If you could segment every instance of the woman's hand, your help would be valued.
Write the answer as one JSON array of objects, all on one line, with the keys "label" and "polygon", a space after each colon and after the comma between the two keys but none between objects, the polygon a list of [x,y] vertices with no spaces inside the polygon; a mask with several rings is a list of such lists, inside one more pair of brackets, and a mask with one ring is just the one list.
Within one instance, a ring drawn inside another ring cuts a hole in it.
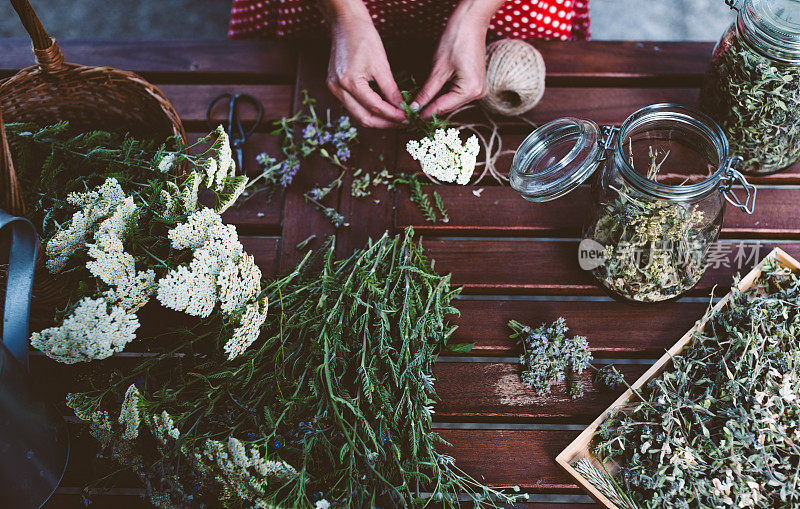
[{"label": "woman's hand", "polygon": [[[331,91],[360,123],[366,127],[385,128],[394,127],[406,121],[405,113],[400,109],[402,96],[393,77],[381,39],[374,26],[367,10],[360,1],[354,2],[347,2],[344,10],[340,4],[334,12],[332,5],[328,18],[331,25],[332,43],[327,80],[327,85]],[[370,87],[370,81],[375,81],[382,93],[383,98]]]},{"label": "woman's hand", "polygon": [[[485,42],[489,22],[496,11],[502,4],[504,0],[463,0],[455,9],[448,22],[434,56],[431,74],[411,105],[412,109],[424,108],[420,116],[427,118],[445,113],[484,96],[486,92],[485,71]],[[436,97],[448,81],[450,86],[443,95]]]}]

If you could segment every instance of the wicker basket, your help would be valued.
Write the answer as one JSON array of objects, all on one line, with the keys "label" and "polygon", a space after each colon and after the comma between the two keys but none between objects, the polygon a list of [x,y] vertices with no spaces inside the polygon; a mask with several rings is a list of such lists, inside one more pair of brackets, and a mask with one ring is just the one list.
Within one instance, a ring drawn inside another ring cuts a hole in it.
[{"label": "wicker basket", "polygon": [[[33,51],[37,64],[24,69],[0,84],[0,105],[6,122],[31,122],[42,125],[49,125],[61,121],[68,121],[76,128],[128,132],[139,138],[165,139],[170,136],[179,136],[185,143],[187,135],[173,106],[163,92],[136,74],[107,67],[94,67],[66,62],[56,40],[49,36],[27,0],[10,0],[33,43]],[[24,209],[8,157],[0,160],[0,207],[15,215],[24,215]]]},{"label": "wicker basket", "polygon": [[[0,208],[16,216],[25,216],[25,208],[2,122],[31,122],[44,126],[65,120],[78,129],[126,132],[138,138],[163,140],[171,136],[178,136],[186,146],[186,133],[174,108],[163,92],[136,74],[107,67],[95,67],[66,62],[56,40],[49,36],[27,0],[10,0],[32,41],[36,64],[21,70],[0,84]],[[44,269],[41,248],[34,289],[34,310],[43,311],[58,306],[65,295],[57,281]],[[3,286],[3,271],[0,265],[0,291]],[[31,318],[48,314],[34,311]]]}]

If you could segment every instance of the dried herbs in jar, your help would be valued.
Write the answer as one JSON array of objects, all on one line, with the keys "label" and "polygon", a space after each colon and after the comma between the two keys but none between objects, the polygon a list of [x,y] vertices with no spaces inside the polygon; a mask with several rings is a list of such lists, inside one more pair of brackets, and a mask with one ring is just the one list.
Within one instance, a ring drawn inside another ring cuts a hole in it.
[{"label": "dried herbs in jar", "polygon": [[739,11],[737,19],[723,37],[715,50],[707,72],[700,99],[701,108],[720,124],[728,138],[732,152],[744,158],[743,172],[754,174],[774,173],[792,165],[800,159],[800,2],[793,0],[766,0],[758,2],[747,0]]},{"label": "dried herbs in jar", "polygon": [[[719,236],[726,201],[752,214],[756,191],[735,168],[742,158],[730,156],[724,133],[714,121],[702,112],[674,104],[655,104],[641,109],[629,116],[620,128],[599,126],[591,121],[569,118],[555,120],[535,130],[525,139],[516,152],[509,177],[510,185],[529,201],[544,202],[564,196],[592,177],[591,205],[578,252],[579,265],[594,275],[599,284],[616,297],[635,302],[657,302],[677,297],[691,289],[704,274],[709,249]],[[747,193],[738,196],[731,191],[734,183],[742,184]]]},{"label": "dried herbs in jar", "polygon": [[[590,224],[585,237],[605,246],[605,262],[593,271],[596,278],[606,287],[621,296],[633,301],[652,302],[673,298],[694,287],[704,273],[709,243],[717,239],[721,223],[721,213],[706,222],[705,213],[698,204],[648,198],[626,184],[616,187],[611,185],[606,192],[607,198],[603,200],[597,219]],[[670,154],[665,154],[660,161],[656,152],[652,152],[648,178],[655,179],[660,167]]]}]

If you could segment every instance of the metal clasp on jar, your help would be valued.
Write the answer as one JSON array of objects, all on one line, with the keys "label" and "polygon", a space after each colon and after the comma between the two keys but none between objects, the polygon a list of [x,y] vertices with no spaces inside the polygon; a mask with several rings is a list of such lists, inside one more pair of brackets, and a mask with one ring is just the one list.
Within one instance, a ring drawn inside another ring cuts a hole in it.
[{"label": "metal clasp on jar", "polygon": [[608,153],[612,146],[617,133],[620,131],[620,127],[609,125],[601,126],[601,130],[604,136],[604,137],[600,142],[603,149],[602,153],[598,159],[598,163],[606,160],[608,156]]},{"label": "metal clasp on jar", "polygon": [[[733,205],[749,214],[753,214],[757,193],[757,188],[748,182],[744,175],[734,168],[742,163],[743,159],[740,155],[729,159],[724,175],[721,180],[720,189],[727,201]],[[739,183],[747,194],[743,202],[737,194],[733,192],[732,188],[735,183]]]}]

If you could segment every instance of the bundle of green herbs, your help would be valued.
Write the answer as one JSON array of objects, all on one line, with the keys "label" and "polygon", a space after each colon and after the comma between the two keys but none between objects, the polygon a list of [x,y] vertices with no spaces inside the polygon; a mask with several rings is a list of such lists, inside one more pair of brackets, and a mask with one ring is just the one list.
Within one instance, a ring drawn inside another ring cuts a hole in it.
[{"label": "bundle of green herbs", "polygon": [[728,303],[712,315],[703,331],[694,333],[692,340],[680,355],[674,357],[672,366],[635,393],[635,400],[612,415],[595,433],[593,451],[597,457],[618,467],[612,478],[606,471],[585,463],[576,465],[598,489],[622,507],[757,507],[761,508],[800,507],[800,346],[797,341],[800,328],[800,277],[774,262],[767,262],[754,288],[743,293],[734,288]]},{"label": "bundle of green herbs", "polygon": [[[604,262],[591,272],[602,284],[615,293],[630,300],[644,302],[656,302],[673,298],[692,288],[702,276],[705,269],[709,238],[715,238],[719,225],[714,223],[709,225],[698,207],[689,203],[658,199],[644,195],[624,184],[618,187],[610,186],[609,197],[604,199],[595,219],[589,225],[584,236],[605,246]],[[662,154],[651,148],[647,178],[654,180],[669,154]]]},{"label": "bundle of green herbs", "polygon": [[[98,389],[69,396],[69,403],[80,417],[90,420],[93,433],[123,465],[129,466],[143,479],[151,501],[162,507],[182,507],[219,499],[225,507],[414,507],[432,504],[456,507],[466,493],[477,507],[513,502],[516,498],[484,486],[458,469],[451,458],[438,450],[447,445],[432,429],[431,405],[436,401],[432,371],[438,352],[447,347],[452,331],[446,316],[458,312],[450,303],[460,290],[450,288],[449,277],[436,274],[410,229],[392,239],[386,235],[344,260],[334,261],[334,243],[307,257],[292,273],[265,286],[261,295],[272,303],[256,344],[230,362],[219,357],[220,341],[226,336],[224,323],[207,321],[181,333],[185,340],[178,350],[151,358],[129,372],[96,381]],[[465,345],[450,346],[463,351]]]},{"label": "bundle of green herbs", "polygon": [[701,106],[725,131],[730,144],[731,153],[744,158],[742,166],[743,171],[755,174],[765,174],[782,170],[800,159],[800,67],[768,58],[750,47],[741,37],[735,29],[731,29],[718,46],[709,65],[700,100]]}]

